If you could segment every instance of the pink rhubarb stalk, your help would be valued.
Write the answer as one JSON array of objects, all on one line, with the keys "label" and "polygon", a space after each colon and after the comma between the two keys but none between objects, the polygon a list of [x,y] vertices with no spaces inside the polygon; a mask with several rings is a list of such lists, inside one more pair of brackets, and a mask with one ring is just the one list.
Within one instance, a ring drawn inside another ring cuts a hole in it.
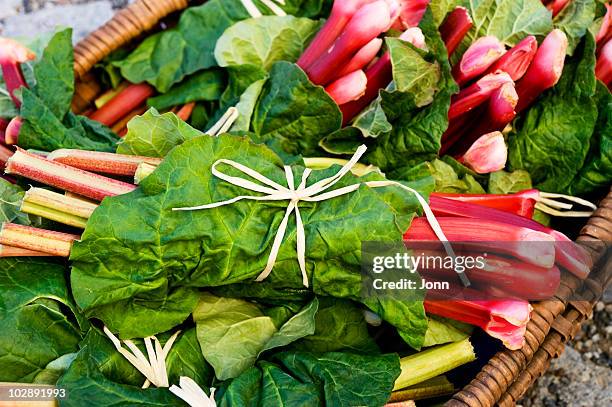
[{"label": "pink rhubarb stalk", "polygon": [[21,107],[21,102],[14,92],[21,87],[28,87],[22,72],[20,64],[35,59],[36,55],[30,50],[12,39],[4,38],[0,37],[0,66],[2,70],[3,78],[10,96],[17,108]]},{"label": "pink rhubarb stalk", "polygon": [[374,38],[374,39],[361,48],[343,68],[338,75],[338,79],[353,72],[362,69],[372,62],[381,48],[383,43],[383,40],[379,38]]},{"label": "pink rhubarb stalk", "polygon": [[297,65],[305,70],[322,55],[327,52],[354,14],[364,5],[371,2],[371,0],[335,0],[329,17],[324,25],[297,61]]},{"label": "pink rhubarb stalk", "polygon": [[495,90],[508,83],[513,83],[511,78],[506,72],[498,72],[491,74],[485,75],[476,82],[468,87],[463,89],[457,94],[453,96],[449,110],[448,116],[449,120],[455,119],[459,116],[468,112],[488,100]]},{"label": "pink rhubarb stalk", "polygon": [[602,23],[598,32],[595,38],[598,46],[598,52],[601,45],[602,45],[612,39],[612,3],[607,3],[609,4],[605,4],[606,9],[606,13],[604,16]]},{"label": "pink rhubarb stalk", "polygon": [[99,109],[90,115],[90,118],[110,127],[130,112],[137,108],[145,102],[147,98],[151,97],[155,91],[151,86],[145,83],[139,84],[131,84],[107,102]]},{"label": "pink rhubarb stalk", "polygon": [[7,145],[17,145],[18,143],[20,130],[23,123],[22,118],[18,116],[11,119],[5,131],[5,141]]},{"label": "pink rhubarb stalk", "polygon": [[596,68],[596,77],[609,87],[612,86],[612,38],[604,45],[597,59]]},{"label": "pink rhubarb stalk", "polygon": [[547,3],[547,7],[552,13],[553,18],[557,16],[566,6],[570,1],[571,0],[552,0],[548,5]]},{"label": "pink rhubarb stalk", "polygon": [[584,279],[589,273],[592,266],[592,259],[584,249],[574,243],[566,236],[531,219],[516,213],[518,207],[527,213],[533,213],[532,201],[537,201],[541,198],[539,191],[531,189],[508,195],[506,199],[503,195],[476,195],[472,198],[468,195],[453,196],[449,194],[442,196],[435,194],[430,197],[430,207],[436,216],[469,218],[477,220],[487,220],[545,233],[555,240],[555,262],[579,278]]},{"label": "pink rhubarb stalk", "polygon": [[486,174],[503,169],[505,167],[507,159],[507,147],[504,140],[503,133],[496,131],[484,135],[477,139],[461,158],[459,158],[459,161],[473,170],[477,173],[482,174]]},{"label": "pink rhubarb stalk", "polygon": [[516,85],[519,100],[516,111],[519,113],[529,106],[542,92],[554,86],[560,78],[563,70],[564,63],[568,42],[566,35],[560,29],[553,29],[547,36],[537,51],[532,63],[523,77]]},{"label": "pink rhubarb stalk", "polygon": [[[366,74],[367,83],[365,91],[362,97],[355,101],[340,105],[343,117],[343,125],[347,124],[373,101],[378,96],[379,90],[385,88],[392,80],[392,67],[390,53],[387,51],[371,66],[367,69]],[[415,46],[421,49],[425,47],[424,37],[420,29],[416,27],[405,31],[399,38],[405,41],[411,42]]]},{"label": "pink rhubarb stalk", "polygon": [[137,186],[79,169],[57,162],[52,161],[18,148],[14,155],[8,161],[5,170],[7,174],[15,174],[63,190],[68,191],[99,201],[108,196],[120,195],[133,191]]},{"label": "pink rhubarb stalk", "polygon": [[4,167],[8,160],[13,154],[13,151],[3,145],[0,144],[0,169]]},{"label": "pink rhubarb stalk", "polygon": [[5,133],[7,126],[8,128],[9,121],[8,119],[0,118],[0,144],[6,144],[5,137]]},{"label": "pink rhubarb stalk", "polygon": [[0,244],[46,253],[53,256],[69,257],[73,241],[81,239],[79,235],[70,234],[52,231],[10,223],[3,223],[0,232]]},{"label": "pink rhubarb stalk", "polygon": [[400,16],[396,21],[393,27],[401,31],[410,28],[418,26],[431,0],[400,0],[401,6]]},{"label": "pink rhubarb stalk", "polygon": [[333,82],[325,88],[326,91],[333,100],[339,105],[341,105],[358,99],[363,96],[366,90],[367,80],[365,73],[360,69],[342,77]]},{"label": "pink rhubarb stalk", "polygon": [[478,39],[469,47],[463,55],[460,62],[453,68],[453,76],[460,87],[464,86],[466,83],[482,74],[506,52],[504,45],[494,36],[486,36]]},{"label": "pink rhubarb stalk", "polygon": [[500,70],[509,74],[514,81],[518,81],[526,72],[536,54],[538,48],[537,39],[531,35],[525,38],[507,52],[489,68],[488,73],[492,73]]},{"label": "pink rhubarb stalk", "polygon": [[426,312],[436,315],[460,321],[480,327],[491,336],[501,340],[508,349],[514,350],[519,349],[524,345],[525,339],[526,326],[529,321],[532,309],[528,301],[517,300],[495,300],[483,301],[449,300],[427,299],[424,304]]},{"label": "pink rhubarb stalk", "polygon": [[160,165],[162,158],[127,155],[104,152],[100,152],[71,149],[60,149],[48,154],[47,159],[73,167],[88,171],[106,174],[128,176],[133,177],[138,167],[142,163],[146,163],[154,165]]},{"label": "pink rhubarb stalk", "polygon": [[317,59],[312,65],[308,66],[305,70],[312,82],[319,85],[326,85],[333,80],[336,70],[348,63],[355,53],[365,45],[384,31],[390,23],[391,11],[387,3],[383,0],[379,0],[372,3],[362,6],[352,17],[340,35],[334,42],[331,48]]},{"label": "pink rhubarb stalk", "polygon": [[459,6],[454,9],[446,18],[439,29],[442,39],[446,46],[449,57],[452,55],[467,33],[473,25],[473,22],[466,8]]},{"label": "pink rhubarb stalk", "polygon": [[[546,233],[523,227],[482,218],[438,217],[438,222],[449,241],[454,242],[460,242],[469,247],[474,247],[479,251],[491,252],[513,256],[535,266],[549,268],[554,265],[555,257],[554,239]],[[404,235],[404,241],[430,241],[435,242],[439,240],[425,217],[414,218],[409,229]],[[527,242],[537,242],[537,244],[531,244]]]},{"label": "pink rhubarb stalk", "polygon": [[46,257],[51,254],[42,252],[25,249],[17,247],[9,246],[0,244],[0,258],[13,257]]}]

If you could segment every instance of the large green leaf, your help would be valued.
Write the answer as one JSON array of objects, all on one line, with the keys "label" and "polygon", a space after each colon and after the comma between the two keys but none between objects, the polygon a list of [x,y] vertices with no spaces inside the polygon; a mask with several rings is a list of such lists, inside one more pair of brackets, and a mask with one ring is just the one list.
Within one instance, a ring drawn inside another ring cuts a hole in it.
[{"label": "large green leaf", "polygon": [[339,406],[349,405],[364,406],[377,406],[385,404],[389,397],[395,380],[400,373],[399,358],[394,354],[374,356],[359,355],[347,353],[334,353],[314,354],[303,352],[283,352],[277,354],[269,361],[262,361],[220,389],[216,398],[219,407],[242,406],[314,406],[318,405]]},{"label": "large green leaf", "polygon": [[[241,188],[219,180],[211,174],[211,167],[219,159],[233,160],[256,170],[277,183],[286,184],[284,162],[268,148],[238,136],[222,135],[215,138],[204,136],[194,138],[173,149],[159,167],[132,193],[105,199],[90,219],[81,241],[75,243],[71,256],[73,263],[71,277],[73,292],[77,302],[87,315],[99,317],[114,330],[126,336],[145,336],[166,330],[188,317],[192,310],[191,296],[181,302],[177,291],[189,287],[211,287],[251,281],[265,268],[274,238],[288,202],[264,202],[242,201],[208,210],[180,212],[171,209],[220,201],[249,193]],[[306,236],[306,268],[312,290],[317,294],[361,300],[361,285],[360,269],[361,241],[400,241],[419,205],[413,195],[396,187],[373,189],[362,187],[353,193],[320,202],[300,202],[300,209]],[[290,220],[273,271],[264,282],[250,285],[268,284],[278,290],[304,288],[296,257],[296,224]],[[421,320],[405,321],[405,316],[395,309],[386,314],[383,308],[376,311],[393,323],[411,331],[411,335],[422,340],[426,327]],[[339,166],[311,173],[308,185],[337,173]],[[334,188],[361,182],[354,175],[348,173]],[[170,300],[174,313],[156,309]],[[299,184],[303,168],[294,165],[294,174]],[[135,306],[141,312],[139,324],[129,314],[135,312]],[[367,179],[383,179],[379,174],[369,174]],[[237,175],[230,167],[220,166],[222,170]]]},{"label": "large green leaf", "polygon": [[199,72],[187,78],[180,83],[174,86],[165,93],[148,99],[146,103],[150,106],[160,110],[191,102],[200,101],[211,101],[218,100],[225,87],[225,75],[220,69],[211,69],[205,71]]},{"label": "large green leaf", "polygon": [[508,194],[532,188],[531,178],[528,172],[521,170],[517,170],[513,172],[507,172],[502,170],[491,173],[489,177],[488,189],[487,192],[491,194]]},{"label": "large green leaf", "polygon": [[314,332],[315,328],[314,316],[317,311],[318,301],[314,300],[306,307],[280,326],[275,326],[274,320],[270,317],[265,315],[257,305],[240,299],[218,297],[211,294],[203,294],[197,307],[194,311],[193,317],[197,327],[198,338],[205,358],[213,367],[217,378],[223,380],[236,377],[252,366],[262,352],[285,345]]},{"label": "large green leaf", "polygon": [[588,32],[572,58],[567,59],[561,79],[555,87],[547,91],[540,100],[516,120],[508,139],[509,155],[509,162],[511,169],[526,169],[530,174],[535,188],[546,191],[557,192],[567,187],[583,165],[589,149],[590,138],[593,133],[597,117],[597,107],[593,98],[596,80],[594,75],[595,55],[595,41]]},{"label": "large green leaf", "polygon": [[[28,258],[0,259],[0,381],[17,382],[32,382],[45,370],[48,364],[62,356],[77,351],[77,345],[82,338],[81,329],[77,321],[76,308],[71,299],[67,285],[64,266],[46,261]],[[82,324],[86,325],[85,321],[81,320]]]},{"label": "large green leaf", "polygon": [[298,18],[291,16],[265,16],[258,18],[241,21],[228,28],[218,40],[215,49],[215,57],[218,64],[223,67],[233,65],[251,64],[269,70],[274,62],[283,60],[293,62],[301,55],[310,40],[318,30],[320,26],[319,22],[305,18]]}]

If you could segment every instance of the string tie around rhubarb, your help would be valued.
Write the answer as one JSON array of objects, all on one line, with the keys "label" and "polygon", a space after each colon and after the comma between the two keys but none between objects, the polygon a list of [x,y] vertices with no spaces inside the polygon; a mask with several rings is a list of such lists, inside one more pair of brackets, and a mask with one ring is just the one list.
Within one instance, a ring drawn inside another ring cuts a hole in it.
[{"label": "string tie around rhubarb", "polygon": [[214,397],[215,388],[210,389],[211,396],[207,396],[200,386],[189,377],[181,376],[179,380],[179,386],[173,385],[170,388],[165,360],[180,331],[175,332],[162,347],[160,341],[154,336],[143,338],[148,357],[130,340],[124,340],[123,342],[130,350],[123,348],[119,339],[104,325],[103,331],[111,341],[119,353],[123,356],[141,373],[145,376],[146,380],[141,388],[146,389],[152,384],[157,387],[165,387],[192,407],[216,407],[216,403]]},{"label": "string tie around rhubarb", "polygon": [[[590,202],[581,198],[563,194],[543,192],[539,191],[539,196],[536,200],[535,208],[550,215],[560,217],[590,217],[597,208],[597,206]],[[558,198],[573,202],[592,209],[591,211],[571,211],[573,204],[556,201],[554,198]]]},{"label": "string tie around rhubarb", "polygon": [[[298,205],[299,201],[308,202],[319,202],[338,197],[355,191],[363,185],[373,188],[394,186],[401,188],[413,194],[419,202],[430,226],[450,257],[455,258],[454,250],[446,237],[427,202],[419,192],[399,182],[390,180],[361,182],[325,192],[343,178],[358,162],[367,149],[366,145],[361,145],[356,151],[350,160],[334,175],[307,186],[307,180],[312,171],[309,167],[303,171],[300,184],[296,188],[294,182],[294,174],[291,166],[284,166],[287,184],[287,188],[271,180],[253,169],[232,160],[222,159],[215,161],[211,170],[213,175],[231,184],[248,190],[265,194],[266,195],[242,195],[223,201],[198,206],[173,208],[174,211],[189,211],[209,209],[229,205],[242,200],[267,201],[289,201],[285,214],[278,228],[268,259],[266,267],[255,280],[259,282],[267,278],[273,268],[286,232],[288,222],[291,215],[295,211],[296,223],[296,248],[298,263],[301,271],[303,285],[308,288],[309,284],[305,263],[305,232]],[[216,168],[221,164],[226,164],[255,180],[260,181],[257,183],[243,178],[227,175]],[[463,271],[455,270],[466,287],[470,285],[469,280]]]},{"label": "string tie around rhubarb", "polygon": [[[261,2],[277,16],[287,16],[286,12],[279,6],[276,3],[284,5],[286,0],[261,0]],[[261,12],[257,7],[253,0],[241,0],[242,4],[252,18],[258,18],[264,16]]]}]

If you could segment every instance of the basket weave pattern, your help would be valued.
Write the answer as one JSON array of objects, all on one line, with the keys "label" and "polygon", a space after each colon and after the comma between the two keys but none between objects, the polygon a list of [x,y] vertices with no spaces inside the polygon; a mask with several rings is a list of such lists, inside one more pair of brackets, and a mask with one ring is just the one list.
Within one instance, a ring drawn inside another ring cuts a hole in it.
[{"label": "basket weave pattern", "polygon": [[[560,286],[554,299],[533,303],[533,315],[527,326],[526,343],[521,349],[512,351],[508,350],[501,351],[494,355],[473,380],[447,402],[447,406],[458,407],[487,407],[495,405],[513,406],[547,369],[552,358],[556,358],[563,352],[565,343],[577,333],[582,322],[591,315],[594,306],[611,280],[609,270],[612,265],[609,254],[612,237],[612,190],[581,231],[578,241],[589,249],[596,265],[595,270],[587,280],[581,281],[567,273],[563,274]],[[152,28],[163,18],[172,13],[186,8],[188,0],[139,0],[120,11],[107,23],[92,33],[75,47],[75,74],[77,81],[73,110],[77,112],[83,112],[100,93],[102,89],[90,71],[94,65],[115,50],[128,43]],[[581,293],[581,301],[568,301],[577,292]]]}]

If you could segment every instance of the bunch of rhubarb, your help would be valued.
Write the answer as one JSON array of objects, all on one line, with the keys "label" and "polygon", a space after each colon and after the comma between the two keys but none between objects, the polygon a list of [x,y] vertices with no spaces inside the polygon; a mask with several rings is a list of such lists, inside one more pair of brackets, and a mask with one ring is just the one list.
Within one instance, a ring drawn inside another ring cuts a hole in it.
[{"label": "bunch of rhubarb", "polygon": [[[449,120],[448,128],[442,137],[442,146],[439,154],[450,154],[478,173],[488,173],[503,168],[508,153],[500,133],[515,117],[519,113],[531,105],[541,93],[555,85],[561,76],[568,42],[566,36],[562,31],[555,29],[549,33],[539,47],[535,36],[528,36],[508,50],[495,36],[482,37],[473,42],[453,68],[453,77],[462,89],[459,93],[453,96],[448,116]],[[465,9],[457,8],[440,28],[450,53],[457,47],[457,39],[463,30],[452,31],[450,27],[457,27],[456,19],[465,22],[464,27],[469,26]],[[449,26],[445,25],[450,21],[453,25]]]},{"label": "bunch of rhubarb", "polygon": [[346,124],[376,98],[380,89],[384,89],[392,80],[391,61],[388,51],[378,58],[383,42],[379,36],[391,28],[403,31],[399,38],[419,48],[425,48],[423,33],[416,26],[426,10],[429,0],[410,0],[406,1],[394,0],[335,0],[330,17],[296,63],[307,73],[313,83],[324,86],[328,93],[340,107],[343,114],[343,122]]}]

